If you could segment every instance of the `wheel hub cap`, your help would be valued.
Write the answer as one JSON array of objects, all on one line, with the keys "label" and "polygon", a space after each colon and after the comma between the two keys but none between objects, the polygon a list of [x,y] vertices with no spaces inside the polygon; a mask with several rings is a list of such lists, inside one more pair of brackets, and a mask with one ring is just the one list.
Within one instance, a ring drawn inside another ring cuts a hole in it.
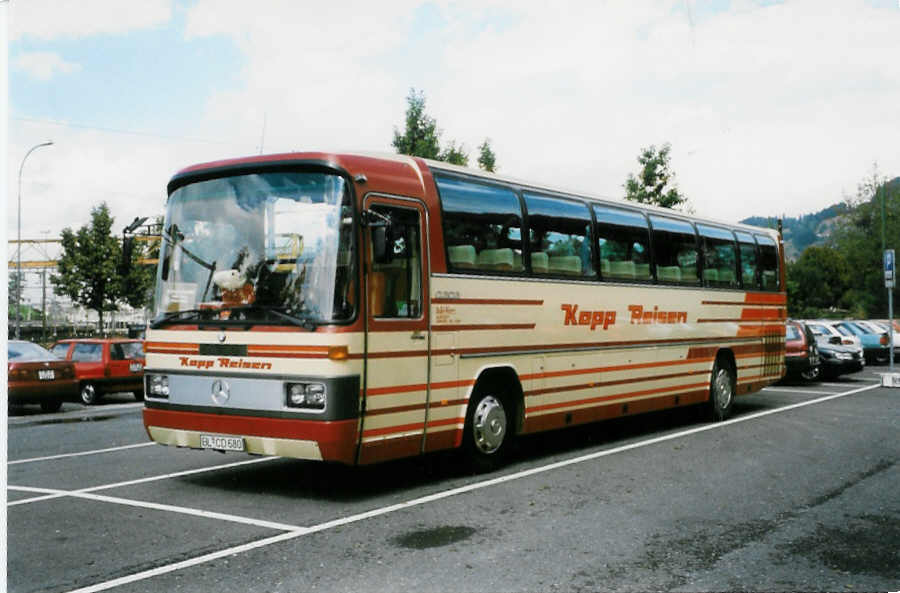
[{"label": "wheel hub cap", "polygon": [[482,453],[489,454],[493,453],[501,447],[505,438],[507,423],[505,412],[501,402],[492,396],[488,396],[480,402],[474,413],[473,422],[473,434],[476,446]]}]

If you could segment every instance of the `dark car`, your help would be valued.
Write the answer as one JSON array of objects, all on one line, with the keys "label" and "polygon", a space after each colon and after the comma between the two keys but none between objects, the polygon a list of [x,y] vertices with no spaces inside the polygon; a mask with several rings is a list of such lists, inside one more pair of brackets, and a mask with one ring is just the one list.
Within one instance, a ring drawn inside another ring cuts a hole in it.
[{"label": "dark car", "polygon": [[144,364],[143,341],[133,339],[109,338],[92,339],[71,339],[59,341],[52,347],[52,351],[59,356],[74,363],[80,399],[86,405],[96,404],[104,393],[131,392],[138,401],[143,400],[143,370]]},{"label": "dark car", "polygon": [[820,358],[815,336],[811,330],[805,323],[789,320],[786,324],[785,349],[785,360],[788,378],[802,378],[806,380],[816,380],[820,374]]},{"label": "dark car", "polygon": [[44,412],[54,412],[59,410],[64,400],[74,397],[77,392],[78,384],[75,375],[74,365],[61,359],[46,349],[30,341],[8,341],[8,400],[10,404],[39,404]]},{"label": "dark car", "polygon": [[821,361],[821,375],[827,379],[833,379],[841,375],[861,371],[865,366],[865,359],[861,350],[853,346],[844,345],[840,343],[841,338],[837,336],[827,337],[817,336],[817,345]]}]

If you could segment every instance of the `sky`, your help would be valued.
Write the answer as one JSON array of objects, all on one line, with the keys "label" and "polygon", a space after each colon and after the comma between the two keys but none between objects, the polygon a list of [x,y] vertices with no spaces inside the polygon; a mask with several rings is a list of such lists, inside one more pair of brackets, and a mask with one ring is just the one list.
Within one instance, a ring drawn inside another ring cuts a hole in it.
[{"label": "sky", "polygon": [[[857,184],[877,166],[881,176],[900,177],[900,7],[897,0],[662,0],[658,1],[410,0],[312,2],[304,0],[10,0],[0,4],[8,35],[8,132],[6,188],[7,238],[16,238],[17,181],[21,165],[22,238],[58,237],[64,227],[76,229],[89,221],[91,208],[106,201],[120,228],[136,217],[163,213],[167,180],[178,170],[194,163],[252,154],[301,150],[392,151],[393,130],[402,126],[409,89],[421,90],[446,142],[462,143],[475,164],[478,144],[490,137],[501,174],[610,197],[622,197],[626,175],[638,171],[637,156],[643,147],[670,143],[675,181],[700,216],[734,222],[751,215],[792,216],[817,211],[856,193]],[[22,163],[30,147],[50,139],[54,145],[37,149]]]}]

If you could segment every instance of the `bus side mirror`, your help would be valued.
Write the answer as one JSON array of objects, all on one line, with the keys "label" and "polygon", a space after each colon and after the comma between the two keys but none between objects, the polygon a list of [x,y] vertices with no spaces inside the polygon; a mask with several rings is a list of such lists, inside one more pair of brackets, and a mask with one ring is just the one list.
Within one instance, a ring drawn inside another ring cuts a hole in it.
[{"label": "bus side mirror", "polygon": [[122,276],[126,276],[131,272],[134,246],[134,237],[123,237],[121,257],[119,264],[119,274]]}]

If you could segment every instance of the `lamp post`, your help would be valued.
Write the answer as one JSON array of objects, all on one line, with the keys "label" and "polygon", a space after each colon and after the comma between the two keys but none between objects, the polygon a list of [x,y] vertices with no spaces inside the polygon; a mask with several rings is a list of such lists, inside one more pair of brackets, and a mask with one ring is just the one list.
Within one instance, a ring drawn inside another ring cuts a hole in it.
[{"label": "lamp post", "polygon": [[21,286],[22,282],[21,269],[21,185],[22,171],[27,157],[35,150],[41,147],[53,145],[53,141],[47,141],[36,145],[30,148],[23,158],[19,168],[18,179],[18,197],[17,220],[17,237],[16,298],[16,324],[15,335],[16,339],[20,339],[21,303]]}]

